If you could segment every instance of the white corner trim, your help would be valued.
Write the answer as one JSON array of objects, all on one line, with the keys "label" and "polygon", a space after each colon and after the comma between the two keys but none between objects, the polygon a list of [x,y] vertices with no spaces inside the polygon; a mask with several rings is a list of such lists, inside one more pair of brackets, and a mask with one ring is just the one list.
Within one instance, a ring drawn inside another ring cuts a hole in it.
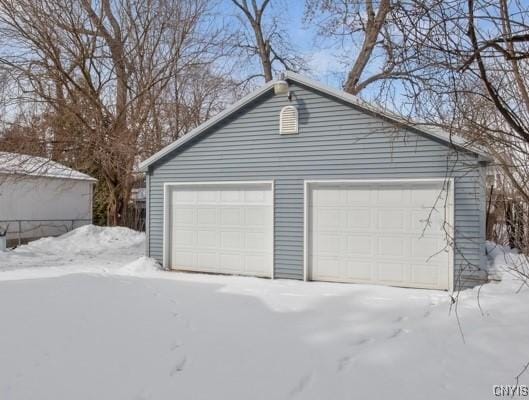
[{"label": "white corner trim", "polygon": [[308,217],[309,185],[310,181],[305,180],[304,183],[304,230],[303,235],[304,239],[303,248],[303,280],[307,282],[308,278],[308,227],[309,229],[308,222],[309,222]]},{"label": "white corner trim", "polygon": [[145,250],[145,256],[150,258],[150,193],[151,195],[150,186],[151,186],[150,181],[150,175],[146,173],[145,178],[146,187],[145,194],[145,237],[146,241]]},{"label": "white corner trim", "polygon": [[449,227],[452,229],[450,233],[452,242],[448,247],[449,255],[449,276],[448,289],[449,293],[453,293],[454,289],[455,267],[455,253],[454,248],[456,239],[455,236],[455,179],[451,177],[447,178],[448,188],[447,187],[449,201],[447,205],[449,209],[448,216],[444,217],[448,220]]},{"label": "white corner trim", "polygon": [[163,253],[162,260],[162,266],[164,269],[168,269],[169,262],[168,255],[168,248],[170,241],[170,236],[168,230],[169,225],[170,225],[168,220],[170,215],[169,214],[169,189],[168,191],[169,186],[166,184],[164,184],[163,191],[163,219],[162,221],[163,225],[162,248]]},{"label": "white corner trim", "polygon": [[271,186],[272,198],[272,255],[271,268],[271,272],[270,276],[272,280],[275,279],[275,180],[271,180],[270,182]]},{"label": "white corner trim", "polygon": [[272,235],[271,252],[272,256],[271,261],[270,279],[274,279],[275,275],[275,180],[260,180],[258,181],[210,181],[202,182],[198,181],[190,182],[165,182],[163,185],[163,216],[162,220],[163,224],[162,251],[163,249],[163,260],[162,264],[165,269],[170,269],[170,225],[171,227],[169,210],[170,210],[171,187],[188,186],[215,186],[238,185],[244,185],[248,186],[263,185],[269,186],[272,194],[272,217]]},{"label": "white corner trim", "polygon": [[455,181],[453,177],[447,178],[426,178],[394,179],[340,179],[318,180],[304,180],[304,220],[303,235],[304,239],[303,248],[303,259],[304,279],[306,282],[310,278],[308,250],[309,248],[309,216],[308,212],[309,206],[310,186],[320,184],[352,184],[393,183],[417,183],[448,182],[447,193],[448,202],[445,211],[448,207],[448,215],[445,217],[451,230],[450,234],[452,242],[448,247],[449,258],[448,285],[449,294],[454,291],[454,279],[455,269],[454,271],[455,257],[454,247],[455,237]]}]

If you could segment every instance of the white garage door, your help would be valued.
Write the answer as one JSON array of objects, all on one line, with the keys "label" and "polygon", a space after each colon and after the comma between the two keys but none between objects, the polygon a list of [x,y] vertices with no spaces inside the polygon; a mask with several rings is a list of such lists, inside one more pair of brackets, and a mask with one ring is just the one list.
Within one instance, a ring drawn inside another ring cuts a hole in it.
[{"label": "white garage door", "polygon": [[170,213],[170,266],[174,269],[204,272],[247,275],[268,277],[272,275],[273,249],[273,199],[271,183],[238,183],[234,184],[179,185],[171,186],[170,199],[171,206]]},{"label": "white garage door", "polygon": [[451,206],[442,182],[408,183],[356,183],[312,183],[308,185],[308,262],[309,278],[314,280],[348,282],[360,282],[423,288],[450,289],[450,254],[446,232],[451,232]]}]

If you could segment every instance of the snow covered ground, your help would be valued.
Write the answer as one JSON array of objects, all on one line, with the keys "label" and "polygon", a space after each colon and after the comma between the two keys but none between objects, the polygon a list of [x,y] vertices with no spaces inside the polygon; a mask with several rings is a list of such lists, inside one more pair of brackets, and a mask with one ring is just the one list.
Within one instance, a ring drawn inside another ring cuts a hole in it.
[{"label": "snow covered ground", "polygon": [[[503,281],[459,293],[456,312],[446,292],[370,286],[218,276],[158,271],[153,260],[143,257],[144,235],[122,228],[100,228],[87,225],[59,238],[44,239],[0,255],[0,399],[278,399],[482,399],[495,398],[492,385],[513,385],[529,359],[529,288],[513,277],[510,268],[527,260],[500,247],[491,248],[491,271]],[[520,384],[529,384],[529,370],[518,378]]]}]

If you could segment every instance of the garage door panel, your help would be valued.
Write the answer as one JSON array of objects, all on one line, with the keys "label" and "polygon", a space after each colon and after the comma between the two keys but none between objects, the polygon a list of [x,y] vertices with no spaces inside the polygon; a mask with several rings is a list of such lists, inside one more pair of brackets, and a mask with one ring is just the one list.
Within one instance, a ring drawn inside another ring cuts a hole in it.
[{"label": "garage door panel", "polygon": [[196,201],[196,196],[197,198],[196,192],[189,190],[182,190],[175,193],[173,193],[172,203],[175,204],[184,204],[195,203]]},{"label": "garage door panel", "polygon": [[[309,278],[316,280],[351,282],[368,282],[404,286],[447,289],[449,284],[449,253],[447,249],[444,217],[450,209],[444,210],[446,193],[441,182],[387,183],[342,183],[309,184],[308,225],[308,256]],[[436,204],[439,198],[444,199],[441,210],[431,209],[431,205]]]},{"label": "garage door panel", "polygon": [[215,208],[211,208],[207,207],[209,208],[198,208],[196,209],[197,217],[197,225],[217,225],[217,209]]},{"label": "garage door panel", "polygon": [[382,258],[386,257],[389,258],[398,258],[406,256],[408,243],[406,238],[396,237],[378,237],[377,240],[377,251],[375,255]]},{"label": "garage door panel", "polygon": [[174,253],[175,259],[179,260],[178,261],[178,266],[182,269],[192,269],[196,266],[197,262],[197,255],[195,252],[187,251],[180,249],[179,248],[175,255]]},{"label": "garage door panel", "polygon": [[353,206],[345,211],[347,224],[347,229],[355,231],[368,231],[372,223],[371,220],[372,216],[369,208],[365,207],[357,207]]},{"label": "garage door panel", "polygon": [[419,285],[432,286],[436,286],[439,284],[440,278],[439,268],[436,266],[425,266],[421,264],[416,265],[412,265],[411,268],[412,282]]},{"label": "garage door panel", "polygon": [[410,218],[412,230],[416,232],[424,232],[425,234],[432,233],[437,235],[440,232],[442,232],[445,224],[445,215],[444,210],[441,212],[435,209],[416,209],[412,211]]},{"label": "garage door panel", "polygon": [[190,207],[184,207],[180,208],[173,208],[173,217],[175,222],[179,224],[193,224],[195,220],[195,209],[194,209]]},{"label": "garage door panel", "polygon": [[268,208],[265,206],[253,206],[245,209],[245,227],[265,227],[269,222]]},{"label": "garage door panel", "polygon": [[266,190],[248,190],[244,192],[244,197],[245,203],[252,204],[252,203],[256,203],[269,204],[271,201],[271,195],[270,191]]},{"label": "garage door panel", "polygon": [[389,230],[401,231],[402,232],[406,231],[406,217],[405,219],[406,210],[400,209],[378,209],[377,212],[377,222],[376,229],[388,231]]},{"label": "garage door panel", "polygon": [[[415,237],[411,239],[411,257],[417,258],[425,262],[435,262],[437,257],[440,252],[444,252],[447,244],[437,238],[427,238],[429,237],[415,238]],[[441,254],[441,256],[444,260],[444,255]]]},{"label": "garage door panel", "polygon": [[262,251],[266,251],[266,234],[263,232],[245,232],[245,250]]},{"label": "garage door panel", "polygon": [[348,235],[346,240],[347,244],[346,254],[349,254],[353,256],[372,256],[373,240],[370,236]]},{"label": "garage door panel", "polygon": [[237,231],[231,231],[225,232],[221,232],[221,246],[219,246],[223,249],[241,249],[242,247],[242,236],[241,232]]},{"label": "garage door panel", "polygon": [[373,280],[373,270],[371,262],[367,261],[357,260],[354,261],[350,259],[347,263],[347,267],[346,272],[348,277],[353,280],[363,281],[367,282]]},{"label": "garage door panel", "polygon": [[335,276],[340,276],[344,273],[341,268],[341,262],[336,257],[330,256],[316,256],[314,259],[315,264],[314,266],[314,270],[317,275],[322,277],[323,279],[332,280]]},{"label": "garage door panel", "polygon": [[332,207],[341,205],[346,203],[346,194],[341,191],[337,189],[323,189],[314,193],[314,199],[319,205],[323,207],[328,206]]},{"label": "garage door panel", "polygon": [[220,260],[219,264],[221,268],[225,269],[227,271],[235,271],[242,270],[244,266],[243,256],[238,253],[229,254],[223,253],[220,256]]},{"label": "garage door panel", "polygon": [[218,261],[217,254],[218,253],[214,252],[209,253],[205,251],[201,251],[197,253],[197,264],[202,267],[208,270],[214,270],[218,265]]},{"label": "garage door panel", "polygon": [[239,203],[242,201],[242,195],[240,190],[235,190],[225,189],[227,190],[222,190],[220,193],[220,200],[222,204]]},{"label": "garage door panel", "polygon": [[175,186],[171,193],[171,230],[170,265],[177,269],[207,272],[264,276],[270,276],[272,271],[273,225],[273,198],[270,184],[243,184],[218,185],[212,184],[192,188]]},{"label": "garage door panel", "polygon": [[446,200],[446,190],[442,190],[442,187],[432,188],[428,188],[422,187],[418,185],[413,185],[410,190],[410,205],[414,207],[426,208],[427,209],[434,207],[439,207],[443,206]]},{"label": "garage door panel", "polygon": [[327,253],[334,254],[339,253],[342,247],[341,241],[342,237],[336,234],[322,233],[317,235],[315,243],[315,248],[319,253],[323,254]]},{"label": "garage door panel", "polygon": [[178,229],[174,228],[173,231],[172,236],[177,243],[178,243],[178,247],[190,247],[195,245],[196,241],[196,232],[192,231],[193,230]]},{"label": "garage door panel", "polygon": [[268,254],[246,254],[244,257],[244,265],[245,271],[247,271],[249,275],[253,275],[262,276],[262,271],[269,269],[272,262],[272,257]]},{"label": "garage door panel", "polygon": [[396,203],[402,203],[405,195],[405,191],[401,190],[397,190],[393,187],[389,187],[387,188],[378,188],[374,190],[375,195],[374,197],[377,204],[386,205],[392,205]]},{"label": "garage door panel", "polygon": [[[218,232],[214,231],[206,230],[200,230],[198,231],[197,232],[197,240],[195,244],[193,245],[203,248],[216,248],[218,245]],[[177,239],[179,238],[174,238]]]},{"label": "garage door panel", "polygon": [[202,189],[201,191],[200,189],[196,191],[196,196],[197,204],[213,204],[217,203],[219,199],[219,195],[218,191],[212,190],[206,190]]},{"label": "garage door panel", "polygon": [[344,220],[344,215],[343,211],[338,208],[334,207],[322,207],[315,222],[317,225],[323,228],[331,228],[335,229],[338,228],[342,228],[346,226],[346,220]]},{"label": "garage door panel", "polygon": [[382,282],[398,283],[407,281],[406,280],[405,272],[406,268],[406,264],[401,263],[387,262],[378,262],[377,265],[378,274],[378,279]]},{"label": "garage door panel", "polygon": [[237,226],[241,225],[242,219],[241,212],[242,210],[238,207],[224,207],[220,209],[221,218],[220,219],[220,224],[223,226],[227,226],[231,225],[233,226]]},{"label": "garage door panel", "polygon": [[345,191],[345,200],[346,198],[345,205],[353,205],[357,204],[364,205],[372,201],[372,191],[368,188],[358,187],[355,192]]}]

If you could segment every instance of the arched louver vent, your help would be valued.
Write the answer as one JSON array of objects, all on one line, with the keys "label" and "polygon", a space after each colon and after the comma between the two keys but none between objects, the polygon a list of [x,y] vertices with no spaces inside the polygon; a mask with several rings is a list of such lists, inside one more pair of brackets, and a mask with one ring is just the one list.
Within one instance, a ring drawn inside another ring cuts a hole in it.
[{"label": "arched louver vent", "polygon": [[280,134],[298,134],[298,112],[295,106],[286,106],[281,109],[280,115]]}]

